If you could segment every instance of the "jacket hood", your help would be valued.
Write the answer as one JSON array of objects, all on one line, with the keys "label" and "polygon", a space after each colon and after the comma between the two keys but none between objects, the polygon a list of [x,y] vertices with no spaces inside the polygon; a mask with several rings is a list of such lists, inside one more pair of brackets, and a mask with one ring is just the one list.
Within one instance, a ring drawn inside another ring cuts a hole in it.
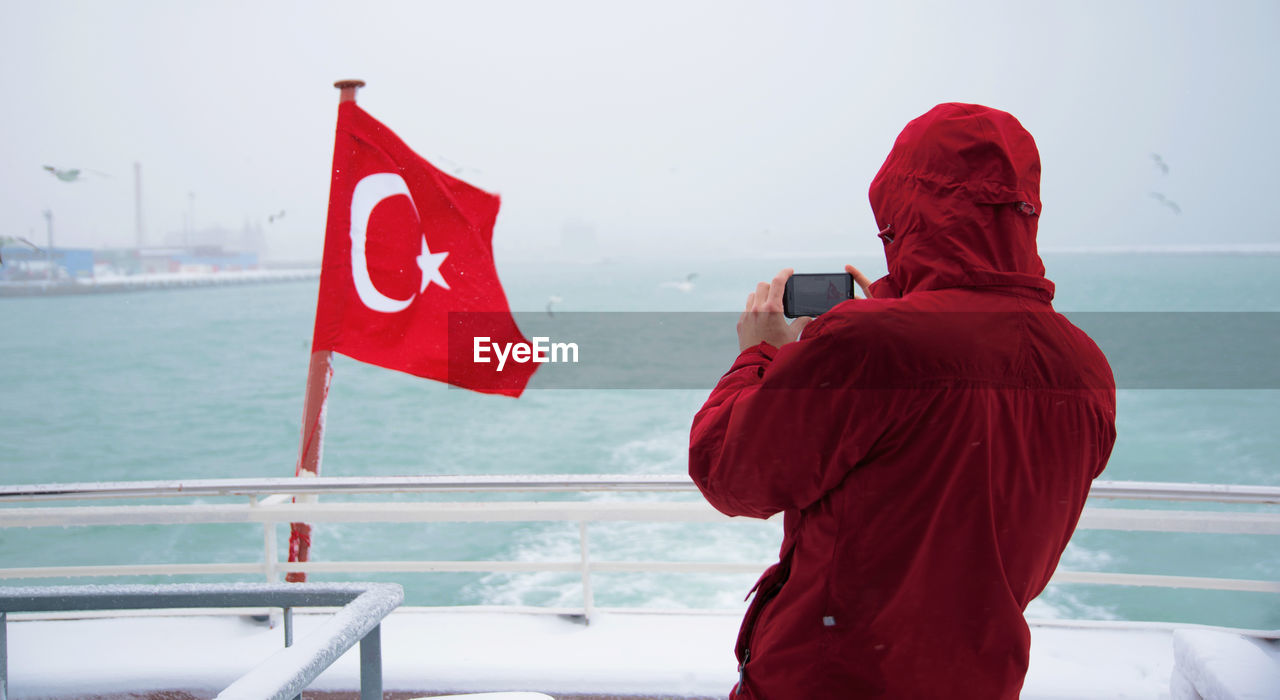
[{"label": "jacket hood", "polygon": [[1017,287],[1047,301],[1053,298],[1054,284],[1044,277],[1045,270],[1035,243],[1040,206],[1040,161],[1034,139],[1011,114],[979,105],[946,102],[907,124],[869,188],[870,201],[884,246],[889,274],[872,286],[875,297],[898,297],[914,291],[959,287]]}]

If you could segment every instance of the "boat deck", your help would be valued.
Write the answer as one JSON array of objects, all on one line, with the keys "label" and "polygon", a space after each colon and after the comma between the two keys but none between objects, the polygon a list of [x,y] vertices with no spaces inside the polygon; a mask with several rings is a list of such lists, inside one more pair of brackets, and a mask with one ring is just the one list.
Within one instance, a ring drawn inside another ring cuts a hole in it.
[{"label": "boat deck", "polygon": [[[726,697],[737,676],[732,649],[739,621],[738,613],[599,612],[589,626],[573,616],[480,609],[409,609],[396,610],[382,625],[383,681],[387,700],[451,693],[514,690],[542,691],[560,700]],[[277,651],[283,642],[282,629],[243,614],[154,614],[92,618],[11,616],[9,623],[10,698],[162,698],[168,700],[208,698]],[[1169,627],[1047,622],[1032,624],[1032,659],[1022,698],[1168,698],[1175,664],[1173,630]],[[319,677],[302,697],[326,700],[355,697],[359,682],[358,653],[353,649]],[[299,611],[295,616],[295,635],[303,636],[323,622],[323,612]]]}]

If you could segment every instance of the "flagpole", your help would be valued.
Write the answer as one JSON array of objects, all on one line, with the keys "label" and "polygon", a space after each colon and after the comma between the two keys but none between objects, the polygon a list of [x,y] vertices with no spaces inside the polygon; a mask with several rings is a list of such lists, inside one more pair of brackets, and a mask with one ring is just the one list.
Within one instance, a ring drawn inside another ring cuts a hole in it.
[{"label": "flagpole", "polygon": [[[295,472],[296,477],[316,477],[320,472],[327,398],[333,373],[332,364],[332,350],[314,351],[310,357],[307,379],[299,456]],[[289,550],[289,562],[308,562],[311,540],[311,526],[306,523],[291,523]],[[342,80],[334,83],[334,87],[340,90],[339,103],[356,102],[356,91],[366,83],[360,80]],[[305,572],[290,572],[285,575],[288,582],[306,582]],[[315,502],[316,495],[295,496],[294,502]]]}]

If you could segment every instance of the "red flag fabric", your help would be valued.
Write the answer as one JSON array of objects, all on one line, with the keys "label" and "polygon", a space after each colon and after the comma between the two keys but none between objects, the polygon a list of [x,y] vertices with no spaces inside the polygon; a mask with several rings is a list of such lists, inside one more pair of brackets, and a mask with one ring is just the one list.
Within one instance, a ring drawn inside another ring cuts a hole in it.
[{"label": "red flag fabric", "polygon": [[474,338],[488,338],[490,343],[528,343],[514,322],[494,265],[492,235],[500,198],[440,171],[411,150],[402,140],[353,102],[343,102],[339,110],[325,244],[312,351],[332,350],[357,360],[483,392],[520,396],[537,365],[533,362],[511,363],[478,362],[457,352],[450,363],[449,334],[455,334],[454,347],[470,347]]}]

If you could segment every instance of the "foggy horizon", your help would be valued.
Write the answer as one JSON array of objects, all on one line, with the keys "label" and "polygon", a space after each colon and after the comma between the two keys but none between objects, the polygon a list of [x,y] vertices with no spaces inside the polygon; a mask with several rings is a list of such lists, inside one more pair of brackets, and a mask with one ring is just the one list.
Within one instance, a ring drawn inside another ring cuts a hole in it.
[{"label": "foggy horizon", "polygon": [[[134,162],[141,163],[145,243],[158,246],[186,230],[261,228],[266,261],[319,262],[322,246],[338,95],[333,80],[363,78],[358,103],[438,167],[503,197],[493,242],[499,260],[866,253],[880,250],[865,191],[903,125],[941,101],[975,102],[1010,111],[1034,134],[1043,162],[1041,249],[1280,248],[1274,213],[1262,206],[1274,188],[1280,145],[1265,135],[1280,115],[1274,95],[1258,88],[1278,54],[1271,37],[1280,9],[1264,2],[1225,7],[1133,1],[1097,10],[987,2],[978,8],[925,3],[845,7],[810,2],[784,8],[766,3],[599,5],[584,2],[427,4],[383,2],[352,11],[336,3],[102,4],[64,2],[10,3],[0,73],[17,106],[1,117],[11,137],[3,167],[2,235],[46,243],[44,210],[53,212],[56,246],[102,248],[135,245]],[[44,168],[82,169],[79,181],[63,183]]]}]

